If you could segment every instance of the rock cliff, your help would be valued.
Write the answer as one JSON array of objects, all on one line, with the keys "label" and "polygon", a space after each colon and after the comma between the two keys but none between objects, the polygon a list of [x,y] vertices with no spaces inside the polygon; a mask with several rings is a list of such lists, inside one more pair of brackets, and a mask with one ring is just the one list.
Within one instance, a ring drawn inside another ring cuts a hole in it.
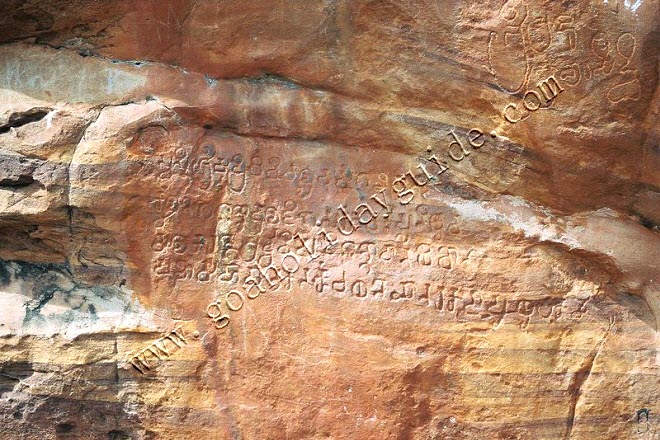
[{"label": "rock cliff", "polygon": [[0,439],[545,439],[549,440],[660,439],[660,325],[660,177],[657,0],[440,0],[334,1],[88,0],[8,0],[0,3]]}]

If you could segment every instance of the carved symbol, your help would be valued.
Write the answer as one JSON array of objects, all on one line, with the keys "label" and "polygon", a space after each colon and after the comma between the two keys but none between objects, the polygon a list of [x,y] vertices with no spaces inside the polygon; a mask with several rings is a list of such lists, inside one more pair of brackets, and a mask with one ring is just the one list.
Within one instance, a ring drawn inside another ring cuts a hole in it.
[{"label": "carved symbol", "polygon": [[617,103],[626,100],[636,100],[640,97],[641,93],[641,86],[638,78],[630,81],[617,85],[613,87],[608,91],[607,96],[608,100],[613,103]]},{"label": "carved symbol", "polygon": [[626,64],[620,69],[622,72],[629,71],[634,69],[628,67],[635,50],[636,44],[636,40],[632,34],[626,32],[619,36],[617,40],[616,48],[618,54],[626,60]]},{"label": "carved symbol", "polygon": [[503,29],[502,33],[496,32],[490,32],[488,44],[488,57],[490,70],[499,86],[510,94],[514,94],[522,90],[528,79],[530,67],[525,48],[525,42],[522,33],[522,25],[528,13],[526,5],[522,4],[515,6],[506,3],[500,11],[500,17],[504,17]]},{"label": "carved symbol", "polygon": [[610,42],[607,36],[604,32],[598,32],[592,39],[591,45],[592,51],[600,60],[600,66],[594,70],[594,76],[606,75],[610,73],[614,64],[614,60],[610,53],[611,49]]},{"label": "carved symbol", "polygon": [[576,63],[571,65],[565,66],[560,70],[558,75],[560,80],[564,83],[571,87],[577,85],[580,81],[581,77],[580,72],[580,67]]},{"label": "carved symbol", "polygon": [[573,17],[569,16],[559,16],[556,20],[556,32],[564,38],[559,41],[565,43],[569,50],[576,49],[576,44],[577,36],[574,27],[574,21]]},{"label": "carved symbol", "polygon": [[531,21],[527,27],[527,36],[531,42],[531,46],[533,50],[540,53],[544,51],[549,47],[551,40],[550,31],[546,13],[540,11],[531,13]]},{"label": "carved symbol", "polygon": [[617,54],[626,62],[620,67],[618,75],[620,78],[617,84],[608,91],[607,96],[608,100],[613,103],[617,103],[626,100],[637,100],[641,95],[641,87],[638,77],[638,71],[630,66],[636,45],[636,39],[629,33],[624,33],[617,38],[616,49]]}]

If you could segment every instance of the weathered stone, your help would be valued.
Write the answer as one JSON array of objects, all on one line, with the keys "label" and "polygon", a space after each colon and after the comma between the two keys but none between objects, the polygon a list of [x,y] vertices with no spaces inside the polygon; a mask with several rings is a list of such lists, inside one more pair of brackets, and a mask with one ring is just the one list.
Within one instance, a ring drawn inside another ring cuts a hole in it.
[{"label": "weathered stone", "polygon": [[275,1],[8,1],[0,6],[0,439],[81,439],[380,438],[397,439],[660,439],[658,328],[660,294],[657,4],[649,0],[589,2],[505,1],[291,2]]}]

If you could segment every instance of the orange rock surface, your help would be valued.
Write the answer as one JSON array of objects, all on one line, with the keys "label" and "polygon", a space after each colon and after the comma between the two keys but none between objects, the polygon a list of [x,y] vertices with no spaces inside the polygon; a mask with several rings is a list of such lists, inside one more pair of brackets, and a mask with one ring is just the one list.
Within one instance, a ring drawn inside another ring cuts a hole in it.
[{"label": "orange rock surface", "polygon": [[275,1],[145,0],[133,1],[9,0],[0,4],[0,439],[455,439],[546,440],[660,439],[659,270],[658,4],[656,0],[496,1]]}]

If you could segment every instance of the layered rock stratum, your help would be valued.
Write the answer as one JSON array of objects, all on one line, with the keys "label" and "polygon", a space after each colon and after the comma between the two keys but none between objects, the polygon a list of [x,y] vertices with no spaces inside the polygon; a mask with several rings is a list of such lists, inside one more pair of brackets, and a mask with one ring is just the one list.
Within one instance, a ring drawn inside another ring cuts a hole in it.
[{"label": "layered rock stratum", "polygon": [[9,0],[0,3],[0,439],[549,439],[660,439],[659,262],[658,0],[365,1]]}]

